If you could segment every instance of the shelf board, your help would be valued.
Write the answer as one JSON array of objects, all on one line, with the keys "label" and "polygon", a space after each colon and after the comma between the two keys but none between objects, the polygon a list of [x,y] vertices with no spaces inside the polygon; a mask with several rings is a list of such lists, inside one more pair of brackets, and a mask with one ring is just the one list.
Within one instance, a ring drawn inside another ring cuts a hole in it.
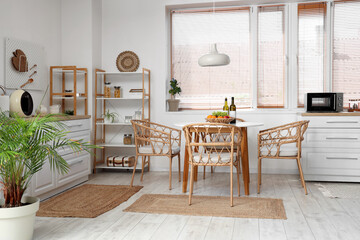
[{"label": "shelf board", "polygon": [[[55,69],[54,68],[53,73],[74,73],[74,71],[72,70],[65,70],[59,69]],[[85,74],[86,72],[82,70],[77,70],[76,73],[79,74]]]},{"label": "shelf board", "polygon": [[133,124],[129,123],[124,123],[126,122],[122,123],[107,123],[99,122],[101,123],[96,123],[96,125],[105,125],[120,126],[130,126]]},{"label": "shelf board", "polygon": [[135,145],[127,145],[120,143],[104,143],[100,144],[96,144],[99,146],[104,147],[118,147],[131,148],[135,148]]},{"label": "shelf board", "polygon": [[[98,97],[95,99],[100,100],[141,100],[144,98],[137,98],[133,97],[127,98],[110,98]],[[148,100],[147,96],[146,98],[143,99]]]},{"label": "shelf board", "polygon": [[[105,164],[107,163],[102,163],[104,164],[97,165],[96,168],[99,169],[120,169],[129,170],[133,170],[133,167],[110,167]],[[137,164],[137,165],[136,169],[139,170],[141,170],[141,164]],[[147,165],[146,164],[145,169],[147,169]]]},{"label": "shelf board", "polygon": [[[95,72],[99,75],[120,75],[129,76],[134,75],[134,76],[138,75],[142,76],[143,73],[141,72]],[[148,75],[148,72],[145,72],[144,75]]]},{"label": "shelf board", "polygon": [[[73,97],[68,97],[54,96],[53,99],[59,99],[72,100],[75,98]],[[76,97],[77,100],[82,100],[87,99],[87,97]]]}]

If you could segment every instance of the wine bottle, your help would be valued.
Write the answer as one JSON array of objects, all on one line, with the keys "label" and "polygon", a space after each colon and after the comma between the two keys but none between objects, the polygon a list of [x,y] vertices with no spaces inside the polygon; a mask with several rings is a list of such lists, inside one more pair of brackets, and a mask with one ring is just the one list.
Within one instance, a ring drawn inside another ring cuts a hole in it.
[{"label": "wine bottle", "polygon": [[234,120],[229,123],[234,124],[236,123],[236,105],[234,103],[234,97],[232,97],[231,102],[229,113],[229,116],[234,118]]},{"label": "wine bottle", "polygon": [[229,107],[227,102],[227,98],[225,98],[225,103],[223,107],[223,111],[227,113],[229,116]]}]

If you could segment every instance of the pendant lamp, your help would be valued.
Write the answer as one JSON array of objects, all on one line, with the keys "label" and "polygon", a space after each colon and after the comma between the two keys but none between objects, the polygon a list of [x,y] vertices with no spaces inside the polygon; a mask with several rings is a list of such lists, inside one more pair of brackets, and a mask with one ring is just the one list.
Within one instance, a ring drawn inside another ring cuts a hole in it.
[{"label": "pendant lamp", "polygon": [[[204,55],[199,58],[198,63],[201,67],[205,67],[222,66],[227,65],[230,63],[230,59],[228,55],[222,53],[218,53],[216,43],[212,43],[214,44],[211,44],[210,52],[209,53]],[[213,1],[213,15],[215,18],[215,1]]]},{"label": "pendant lamp", "polygon": [[230,59],[228,55],[222,53],[218,53],[216,43],[215,43],[211,45],[210,53],[204,55],[199,58],[198,63],[201,67],[222,66],[227,65],[230,63]]}]

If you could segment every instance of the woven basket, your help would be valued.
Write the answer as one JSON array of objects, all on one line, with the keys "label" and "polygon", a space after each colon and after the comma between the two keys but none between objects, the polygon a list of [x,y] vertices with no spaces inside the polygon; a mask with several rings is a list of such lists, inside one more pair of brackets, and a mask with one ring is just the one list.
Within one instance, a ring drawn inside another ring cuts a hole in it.
[{"label": "woven basket", "polygon": [[206,121],[212,123],[229,123],[235,119],[233,118],[205,118]]}]

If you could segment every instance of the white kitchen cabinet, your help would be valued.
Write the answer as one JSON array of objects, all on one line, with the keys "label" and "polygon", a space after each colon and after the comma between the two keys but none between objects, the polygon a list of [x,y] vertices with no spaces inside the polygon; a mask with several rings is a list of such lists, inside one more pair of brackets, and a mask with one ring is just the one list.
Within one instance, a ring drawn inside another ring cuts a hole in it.
[{"label": "white kitchen cabinet", "polygon": [[312,181],[333,181],[356,182],[360,182],[360,113],[342,113],[336,114],[332,113],[314,114],[307,113],[301,115],[300,120],[310,120],[309,128],[306,133],[302,146],[302,166],[305,180]]},{"label": "white kitchen cabinet", "polygon": [[[49,197],[83,182],[86,181],[91,173],[91,169],[90,154],[86,152],[74,153],[69,147],[59,151],[59,153],[68,163],[69,167],[69,172],[64,175],[54,172],[50,168],[50,164],[47,160],[42,170],[35,174],[30,184],[30,188],[27,192],[28,195],[37,196],[43,199]],[[82,118],[76,115],[75,120],[62,121],[68,132],[67,137],[70,139],[88,141],[90,142],[90,118],[80,119]]]}]

